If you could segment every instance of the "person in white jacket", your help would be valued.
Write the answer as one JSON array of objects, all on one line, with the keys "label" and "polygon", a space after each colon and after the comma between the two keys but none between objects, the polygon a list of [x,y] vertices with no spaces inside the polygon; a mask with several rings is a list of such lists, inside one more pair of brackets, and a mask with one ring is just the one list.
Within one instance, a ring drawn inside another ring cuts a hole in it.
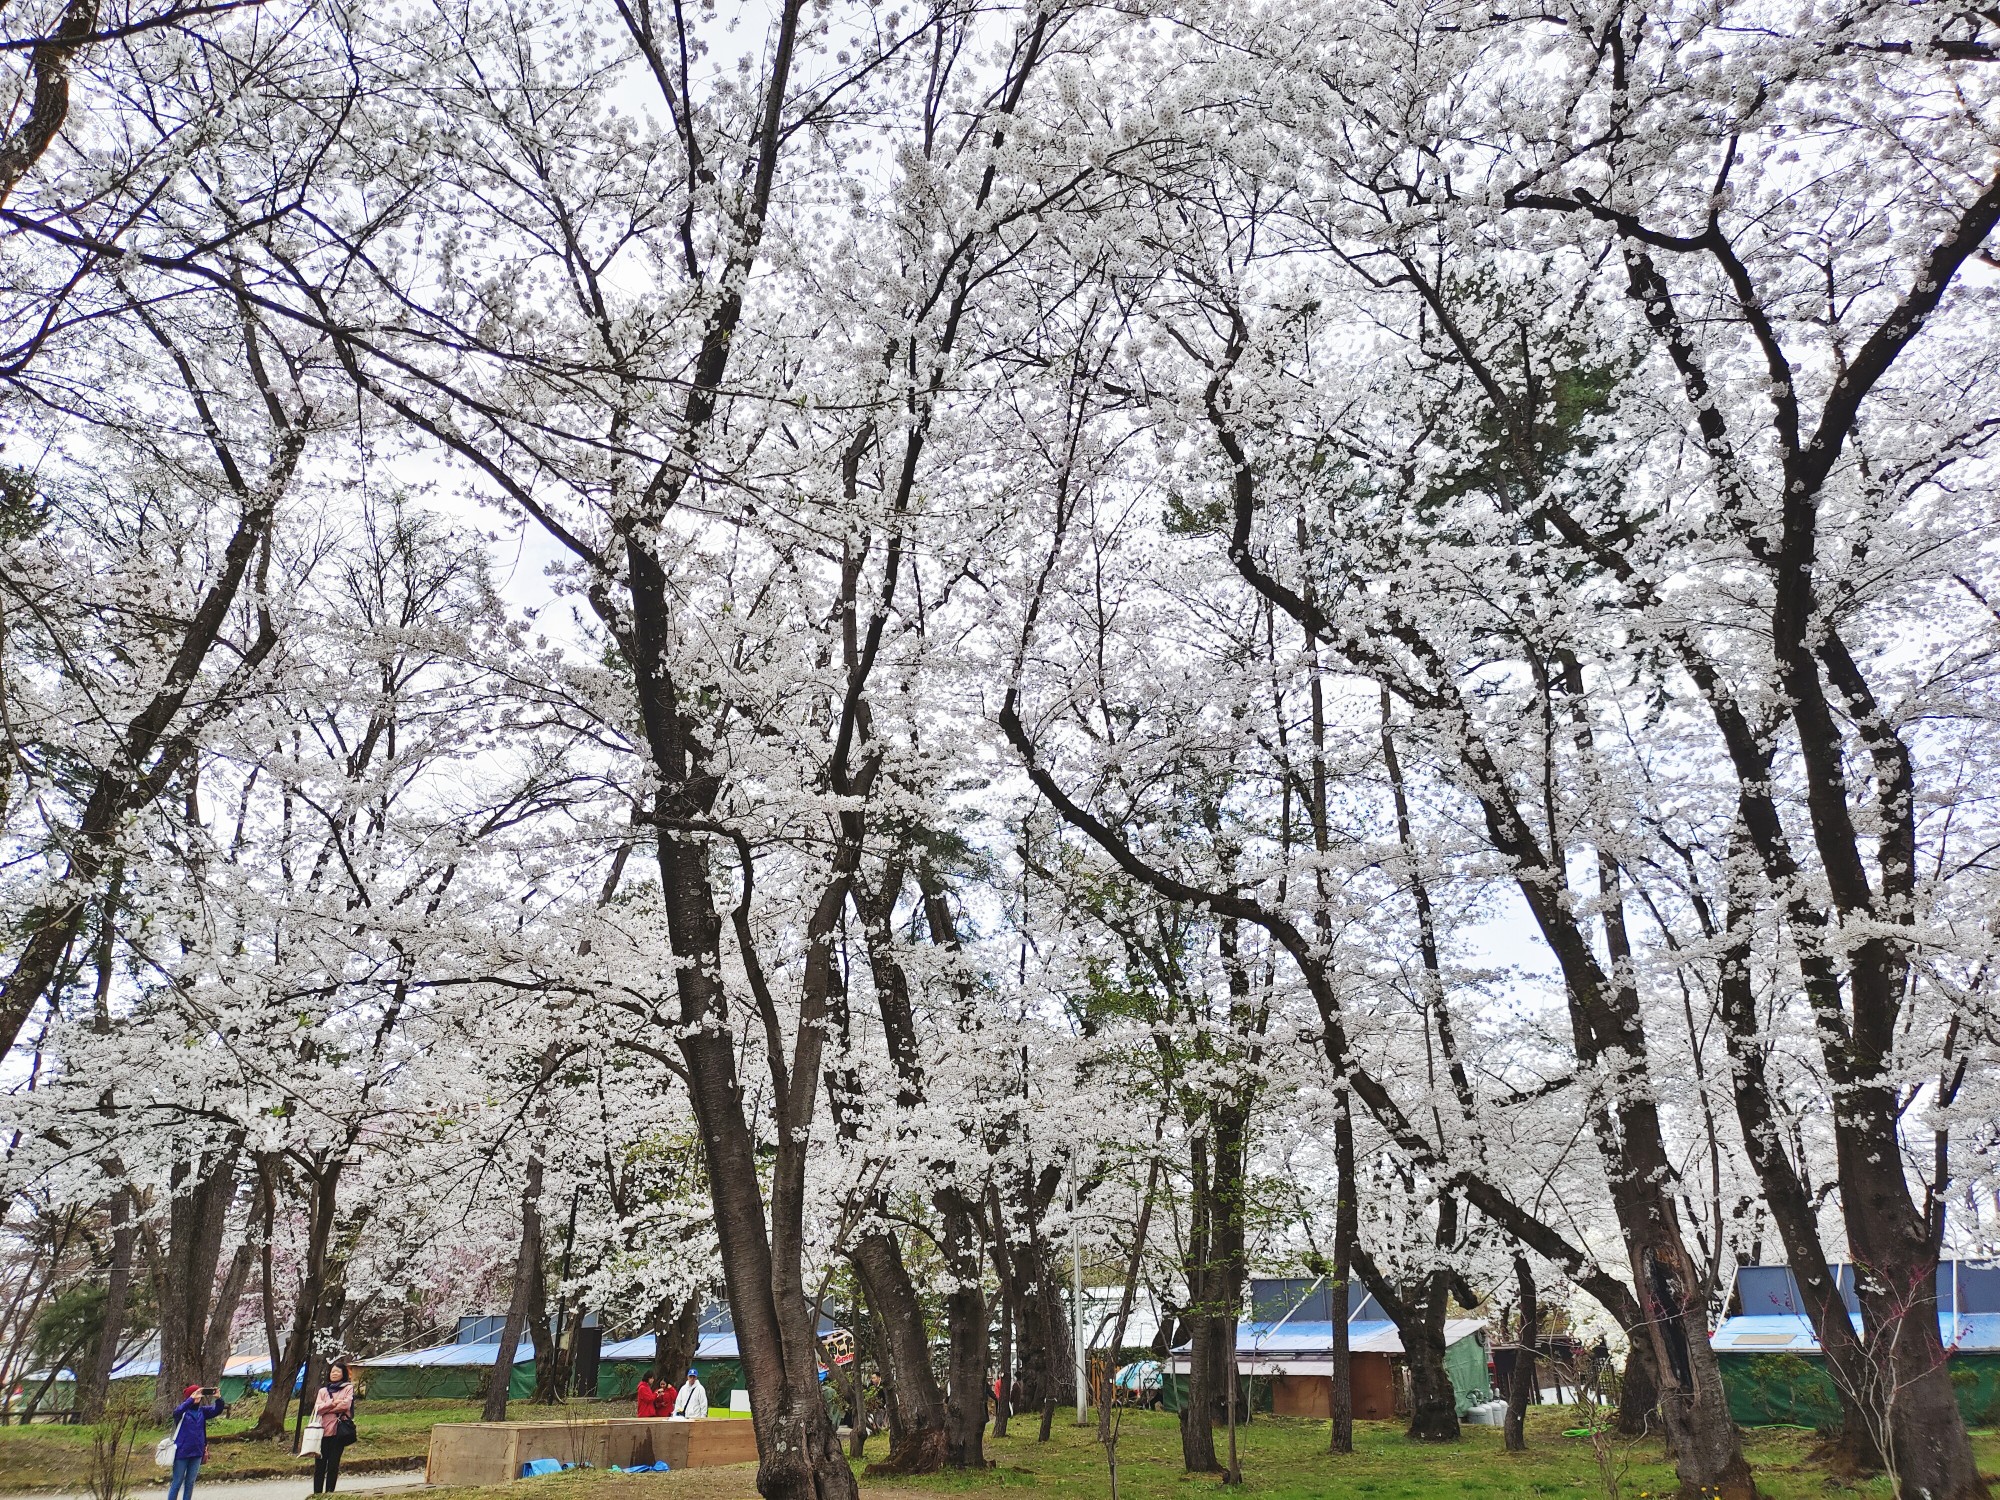
[{"label": "person in white jacket", "polygon": [[707,1393],[695,1369],[689,1368],[686,1380],[679,1393],[674,1412],[674,1416],[686,1419],[705,1419],[708,1415],[709,1404]]}]

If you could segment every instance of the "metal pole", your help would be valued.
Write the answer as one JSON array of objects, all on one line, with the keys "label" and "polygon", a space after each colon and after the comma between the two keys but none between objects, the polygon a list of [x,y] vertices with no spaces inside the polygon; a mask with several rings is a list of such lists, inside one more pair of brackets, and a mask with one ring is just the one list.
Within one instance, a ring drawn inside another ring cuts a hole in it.
[{"label": "metal pole", "polygon": [[1069,1178],[1069,1202],[1073,1258],[1073,1290],[1072,1311],[1076,1398],[1076,1419],[1079,1426],[1087,1425],[1087,1398],[1083,1319],[1083,1278],[1080,1227],[1076,1214],[1075,1181],[1076,1164],[1073,1156]]}]

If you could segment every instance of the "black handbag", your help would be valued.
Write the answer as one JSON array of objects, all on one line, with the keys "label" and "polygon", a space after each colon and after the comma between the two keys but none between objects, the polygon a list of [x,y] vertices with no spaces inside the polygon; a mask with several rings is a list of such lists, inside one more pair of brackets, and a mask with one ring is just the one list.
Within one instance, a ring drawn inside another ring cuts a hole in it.
[{"label": "black handbag", "polygon": [[351,1414],[342,1414],[337,1417],[333,1427],[332,1435],[335,1439],[344,1443],[352,1443],[357,1435],[356,1426]]}]

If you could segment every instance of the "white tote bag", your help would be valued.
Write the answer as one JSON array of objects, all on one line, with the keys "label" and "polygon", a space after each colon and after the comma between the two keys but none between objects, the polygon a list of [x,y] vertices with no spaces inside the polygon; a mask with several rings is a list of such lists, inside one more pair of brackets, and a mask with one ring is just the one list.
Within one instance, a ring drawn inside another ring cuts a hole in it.
[{"label": "white tote bag", "polygon": [[[176,1449],[180,1426],[178,1422],[174,1431],[163,1437],[156,1445],[154,1459],[157,1466],[171,1470],[176,1458]],[[186,1417],[182,1416],[181,1423],[185,1423]]]},{"label": "white tote bag", "polygon": [[302,1434],[299,1451],[300,1456],[319,1455],[322,1451],[323,1432],[316,1417],[315,1420],[304,1427]]}]

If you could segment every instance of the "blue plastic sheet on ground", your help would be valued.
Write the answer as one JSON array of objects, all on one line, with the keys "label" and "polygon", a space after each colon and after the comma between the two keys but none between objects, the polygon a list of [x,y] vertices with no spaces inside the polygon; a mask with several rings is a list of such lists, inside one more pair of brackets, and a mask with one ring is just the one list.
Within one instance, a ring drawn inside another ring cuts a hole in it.
[{"label": "blue plastic sheet on ground", "polygon": [[670,1472],[670,1467],[665,1461],[657,1461],[653,1463],[624,1467],[613,1465],[609,1466],[612,1472],[616,1472],[633,1474],[657,1472]]},{"label": "blue plastic sheet on ground", "polygon": [[559,1460],[549,1458],[527,1460],[522,1466],[522,1477],[534,1477],[558,1473],[565,1467]]}]

